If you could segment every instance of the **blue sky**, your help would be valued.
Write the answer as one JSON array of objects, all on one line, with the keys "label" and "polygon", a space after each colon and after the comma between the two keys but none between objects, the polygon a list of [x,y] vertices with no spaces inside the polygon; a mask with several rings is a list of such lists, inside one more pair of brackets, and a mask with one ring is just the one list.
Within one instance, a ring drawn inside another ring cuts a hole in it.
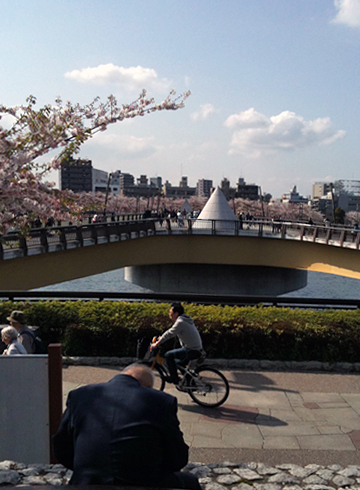
[{"label": "blue sky", "polygon": [[310,195],[314,181],[333,181],[337,179],[360,179],[359,159],[360,147],[359,117],[360,113],[359,87],[360,77],[360,0],[30,0],[0,0],[0,15],[2,19],[0,61],[0,104],[19,105],[31,94],[37,97],[39,106],[53,102],[59,94],[64,100],[86,104],[98,95],[103,99],[113,93],[121,103],[131,102],[144,87],[160,102],[173,87],[180,93],[189,89],[193,92],[184,109],[174,112],[162,112],[117,124],[85,144],[80,156],[92,159],[94,167],[110,171],[118,169],[135,175],[159,176],[177,186],[182,174],[188,176],[189,184],[195,186],[199,178],[212,179],[216,186],[226,176],[234,186],[240,176],[278,198],[295,184],[302,195]]}]

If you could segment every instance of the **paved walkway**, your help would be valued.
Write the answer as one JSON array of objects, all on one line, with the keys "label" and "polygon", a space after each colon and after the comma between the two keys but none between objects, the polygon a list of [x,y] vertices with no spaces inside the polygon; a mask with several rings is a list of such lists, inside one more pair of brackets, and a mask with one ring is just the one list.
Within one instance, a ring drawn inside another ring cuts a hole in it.
[{"label": "paved walkway", "polygon": [[[178,398],[180,424],[186,441],[190,448],[190,460],[206,463],[257,461],[268,464],[295,463],[302,466],[312,463],[323,465],[338,464],[345,466],[353,464],[360,465],[360,374],[340,374],[223,370],[230,383],[231,389],[230,396],[224,405],[216,409],[203,408],[195,404],[187,394],[181,393],[168,384],[165,390]],[[121,367],[66,366],[63,370],[63,389],[65,403],[68,391],[84,384],[102,382],[106,382],[121,371]]]}]

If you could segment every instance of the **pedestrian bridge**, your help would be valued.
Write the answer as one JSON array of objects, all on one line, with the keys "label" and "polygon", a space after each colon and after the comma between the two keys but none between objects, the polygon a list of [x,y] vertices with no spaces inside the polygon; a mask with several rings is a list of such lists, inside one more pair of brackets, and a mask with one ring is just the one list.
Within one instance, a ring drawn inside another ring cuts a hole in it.
[{"label": "pedestrian bridge", "polygon": [[[298,274],[293,290],[305,286],[303,274],[307,271],[317,271],[360,279],[360,233],[347,228],[319,226],[290,222],[277,222],[261,219],[243,223],[208,220],[191,220],[181,223],[149,219],[147,220],[119,221],[96,224],[35,229],[26,238],[13,234],[1,238],[0,253],[0,290],[28,290],[126,267],[128,278],[139,284],[139,277],[146,281],[141,284],[146,286],[147,276],[161,275],[166,267],[170,276],[186,275],[186,270],[203,283],[208,280],[202,275],[209,269],[227,271],[221,274],[229,281],[232,269],[238,275],[237,268],[245,269],[245,281],[251,280],[256,270],[268,270],[273,294],[282,294],[273,291],[275,270],[281,271],[277,281],[286,281],[282,273]],[[260,282],[268,281],[261,275]]]}]

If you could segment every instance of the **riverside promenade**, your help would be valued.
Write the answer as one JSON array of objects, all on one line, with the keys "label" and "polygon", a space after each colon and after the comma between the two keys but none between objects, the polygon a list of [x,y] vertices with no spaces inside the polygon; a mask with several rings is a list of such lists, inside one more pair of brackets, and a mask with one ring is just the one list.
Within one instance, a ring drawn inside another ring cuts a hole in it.
[{"label": "riverside promenade", "polygon": [[[178,398],[180,424],[185,440],[190,448],[190,461],[208,464],[220,464],[225,462],[240,463],[256,462],[271,466],[289,464],[304,466],[311,464],[324,466],[337,465],[344,467],[351,465],[360,466],[360,373],[343,372],[306,372],[226,369],[219,366],[229,381],[231,389],[229,397],[224,405],[215,409],[204,408],[195,404],[188,395],[177,391],[172,385],[167,384],[165,390]],[[82,385],[108,381],[122,370],[122,366],[105,366],[63,365],[63,384],[64,406],[68,392]]]}]

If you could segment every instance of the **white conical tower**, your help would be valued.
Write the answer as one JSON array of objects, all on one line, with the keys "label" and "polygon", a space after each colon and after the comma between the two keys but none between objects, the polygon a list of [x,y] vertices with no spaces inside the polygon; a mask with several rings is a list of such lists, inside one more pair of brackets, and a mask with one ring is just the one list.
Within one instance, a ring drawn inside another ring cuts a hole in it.
[{"label": "white conical tower", "polygon": [[236,215],[234,213],[220,188],[217,187],[204,207],[193,226],[196,228],[212,228],[212,220],[216,220],[216,229],[221,230],[234,228],[233,222],[237,221]]},{"label": "white conical tower", "polygon": [[180,209],[181,212],[185,211],[186,213],[190,213],[192,212],[192,208],[188,200],[186,198]]},{"label": "white conical tower", "polygon": [[237,219],[233,211],[227,201],[223,193],[219,187],[217,187],[207,202],[197,219],[224,220],[236,221]]}]

